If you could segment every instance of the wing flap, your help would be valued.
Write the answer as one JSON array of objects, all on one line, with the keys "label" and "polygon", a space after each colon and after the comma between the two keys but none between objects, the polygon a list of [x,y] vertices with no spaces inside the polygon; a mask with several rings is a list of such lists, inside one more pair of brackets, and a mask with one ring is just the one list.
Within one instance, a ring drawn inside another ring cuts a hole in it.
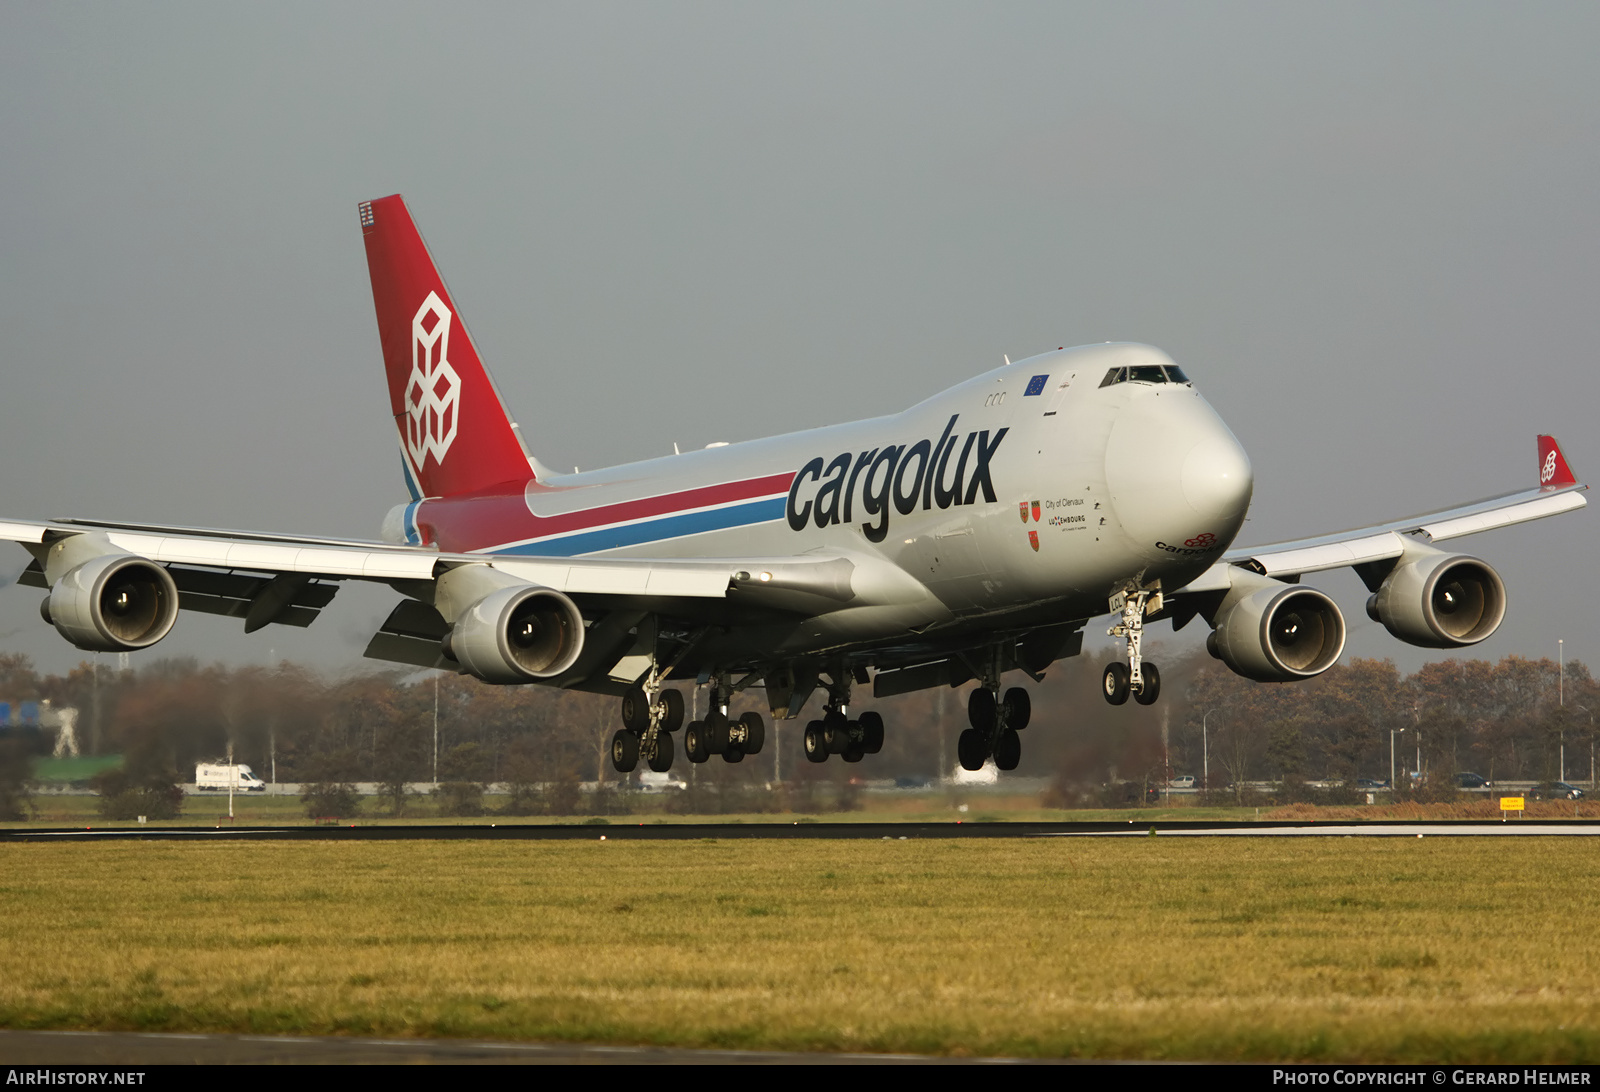
[{"label": "wing flap", "polygon": [[1284,550],[1252,552],[1242,565],[1264,575],[1291,574],[1325,570],[1398,557],[1403,553],[1404,545],[1399,535],[1391,531],[1362,538]]}]

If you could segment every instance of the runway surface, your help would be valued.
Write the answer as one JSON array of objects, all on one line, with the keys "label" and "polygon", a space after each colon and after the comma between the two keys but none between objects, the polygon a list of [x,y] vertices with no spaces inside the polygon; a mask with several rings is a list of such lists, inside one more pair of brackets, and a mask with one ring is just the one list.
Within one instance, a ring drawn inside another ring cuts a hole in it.
[{"label": "runway surface", "polygon": [[1600,819],[1502,821],[1493,819],[1348,822],[1264,822],[1145,821],[1101,822],[788,823],[586,824],[377,825],[304,827],[14,828],[0,830],[0,842],[143,840],[188,841],[241,840],[348,841],[420,840],[633,840],[666,841],[764,839],[867,839],[871,840],[1074,837],[1146,837],[1151,836],[1214,837],[1577,837],[1600,835]]}]

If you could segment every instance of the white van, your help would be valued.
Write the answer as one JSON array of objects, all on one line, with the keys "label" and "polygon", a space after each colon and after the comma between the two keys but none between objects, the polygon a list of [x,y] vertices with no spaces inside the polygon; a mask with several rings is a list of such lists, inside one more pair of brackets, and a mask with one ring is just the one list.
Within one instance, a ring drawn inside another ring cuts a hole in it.
[{"label": "white van", "polygon": [[230,784],[234,792],[266,792],[266,784],[257,777],[248,765],[238,764],[234,765],[201,763],[196,766],[195,783],[198,791],[228,791]]}]

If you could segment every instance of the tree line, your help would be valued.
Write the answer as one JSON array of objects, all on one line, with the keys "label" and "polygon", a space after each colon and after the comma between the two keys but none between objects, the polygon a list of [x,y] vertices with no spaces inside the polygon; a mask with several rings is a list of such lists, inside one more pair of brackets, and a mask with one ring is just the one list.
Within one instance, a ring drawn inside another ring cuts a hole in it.
[{"label": "tree line", "polygon": [[[1388,779],[1392,738],[1400,769],[1444,774],[1470,769],[1494,780],[1547,780],[1559,775],[1562,745],[1570,778],[1589,779],[1600,693],[1584,664],[1509,656],[1499,661],[1444,659],[1403,677],[1391,661],[1355,659],[1302,684],[1259,684],[1239,678],[1205,655],[1162,656],[1165,695],[1155,706],[1107,706],[1099,696],[1099,677],[1110,651],[1059,661],[1031,689],[1034,709],[1017,775],[1050,778],[1057,803],[1103,801],[1107,785],[1148,784],[1210,768],[1211,786],[1257,781]],[[320,784],[379,783],[403,807],[405,783],[436,781],[462,785],[469,811],[473,785],[547,786],[622,780],[607,761],[609,739],[618,725],[617,698],[547,688],[490,686],[466,676],[379,670],[329,678],[295,663],[243,668],[164,658],[125,672],[87,661],[66,675],[41,675],[23,655],[0,655],[0,701],[49,701],[80,710],[76,731],[86,754],[122,754],[122,786],[192,780],[195,763],[232,755],[267,780]],[[937,779],[955,765],[955,736],[965,725],[968,688],[929,690],[875,702],[863,686],[854,708],[882,711],[888,728],[884,751],[858,764],[805,762],[800,744],[805,719],[820,715],[820,694],[799,720],[769,725],[766,751],[734,766],[719,759],[694,767],[680,756],[674,771],[691,780],[700,801],[746,797],[776,781],[808,793],[825,784],[837,798],[863,778]],[[26,743],[15,730],[1,740],[0,797],[24,791]],[[758,688],[736,696],[733,713],[764,708],[764,693]],[[705,712],[705,692],[686,687],[690,708]],[[528,807],[570,806],[571,787],[560,801],[531,802]]]}]

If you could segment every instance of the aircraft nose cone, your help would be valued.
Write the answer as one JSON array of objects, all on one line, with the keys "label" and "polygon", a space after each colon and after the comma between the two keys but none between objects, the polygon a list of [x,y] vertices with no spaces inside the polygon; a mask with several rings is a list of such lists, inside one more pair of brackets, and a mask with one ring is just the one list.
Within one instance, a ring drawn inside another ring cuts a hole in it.
[{"label": "aircraft nose cone", "polygon": [[1184,497],[1195,514],[1204,522],[1225,523],[1243,515],[1253,491],[1253,471],[1247,456],[1235,438],[1225,429],[1219,434],[1213,434],[1197,442],[1184,460],[1180,480]]},{"label": "aircraft nose cone", "polygon": [[1253,489],[1251,465],[1239,442],[1207,402],[1193,388],[1167,388],[1142,392],[1119,411],[1105,448],[1105,470],[1113,507],[1126,534],[1151,557],[1211,559],[1233,540],[1243,523]]}]

